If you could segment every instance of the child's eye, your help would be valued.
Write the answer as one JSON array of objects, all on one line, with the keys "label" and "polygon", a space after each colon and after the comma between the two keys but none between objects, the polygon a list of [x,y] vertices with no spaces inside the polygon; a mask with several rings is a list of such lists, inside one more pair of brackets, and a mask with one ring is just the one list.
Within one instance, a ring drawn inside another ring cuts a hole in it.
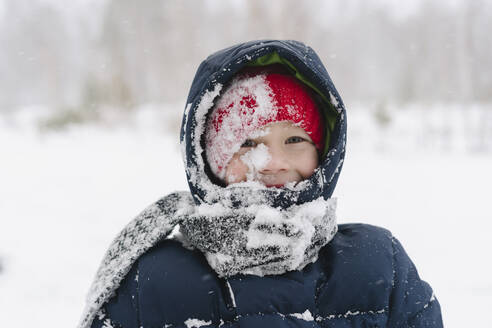
[{"label": "child's eye", "polygon": [[248,139],[240,146],[243,147],[255,147],[257,145],[256,142],[250,139]]},{"label": "child's eye", "polygon": [[298,136],[292,136],[288,138],[285,143],[288,144],[294,143],[298,143],[306,141],[307,140],[303,138]]}]

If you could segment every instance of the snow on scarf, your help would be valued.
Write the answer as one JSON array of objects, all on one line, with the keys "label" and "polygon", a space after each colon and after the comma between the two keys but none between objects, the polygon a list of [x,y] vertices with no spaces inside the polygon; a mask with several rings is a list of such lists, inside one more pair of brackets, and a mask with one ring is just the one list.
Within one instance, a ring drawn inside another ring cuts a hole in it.
[{"label": "snow on scarf", "polygon": [[256,204],[237,209],[225,207],[221,204],[195,206],[190,192],[176,192],[164,197],[147,208],[124,228],[110,246],[100,266],[89,292],[85,309],[79,327],[88,328],[101,308],[112,296],[137,259],[150,248],[170,234],[177,224],[191,246],[199,249],[204,253],[210,266],[222,277],[243,274],[263,275],[280,274],[293,270],[301,270],[308,264],[316,261],[319,249],[328,243],[333,237],[337,230],[335,215],[336,201],[332,199],[325,200],[321,198],[302,205],[294,205],[284,210]]}]

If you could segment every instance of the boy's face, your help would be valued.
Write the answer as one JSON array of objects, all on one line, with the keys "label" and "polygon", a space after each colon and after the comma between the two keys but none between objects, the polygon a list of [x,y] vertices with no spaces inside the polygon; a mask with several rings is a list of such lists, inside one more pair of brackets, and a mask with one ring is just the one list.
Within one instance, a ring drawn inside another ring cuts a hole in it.
[{"label": "boy's face", "polygon": [[225,180],[227,185],[251,180],[260,182],[268,187],[281,187],[290,182],[298,182],[310,177],[318,165],[318,153],[316,147],[307,133],[300,127],[294,125],[290,122],[284,121],[270,124],[262,128],[257,138],[247,139],[233,157],[226,167],[226,175]]}]

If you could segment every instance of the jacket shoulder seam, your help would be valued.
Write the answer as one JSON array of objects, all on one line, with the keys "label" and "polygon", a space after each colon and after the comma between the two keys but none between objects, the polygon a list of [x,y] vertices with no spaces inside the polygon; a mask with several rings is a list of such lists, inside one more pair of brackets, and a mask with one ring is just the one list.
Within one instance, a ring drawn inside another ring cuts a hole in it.
[{"label": "jacket shoulder seam", "polygon": [[388,307],[387,309],[386,307],[379,310],[357,311],[352,311],[350,310],[345,313],[327,315],[325,316],[320,316],[316,317],[316,321],[321,321],[339,319],[346,319],[350,317],[357,316],[372,316],[383,315],[387,315],[388,311]]}]

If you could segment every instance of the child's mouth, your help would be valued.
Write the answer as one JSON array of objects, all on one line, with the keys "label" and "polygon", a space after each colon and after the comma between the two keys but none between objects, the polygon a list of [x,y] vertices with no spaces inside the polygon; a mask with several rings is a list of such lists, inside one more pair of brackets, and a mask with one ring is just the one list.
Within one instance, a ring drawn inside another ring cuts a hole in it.
[{"label": "child's mouth", "polygon": [[274,187],[277,188],[283,188],[284,186],[284,184],[266,184],[265,186],[268,188]]}]

